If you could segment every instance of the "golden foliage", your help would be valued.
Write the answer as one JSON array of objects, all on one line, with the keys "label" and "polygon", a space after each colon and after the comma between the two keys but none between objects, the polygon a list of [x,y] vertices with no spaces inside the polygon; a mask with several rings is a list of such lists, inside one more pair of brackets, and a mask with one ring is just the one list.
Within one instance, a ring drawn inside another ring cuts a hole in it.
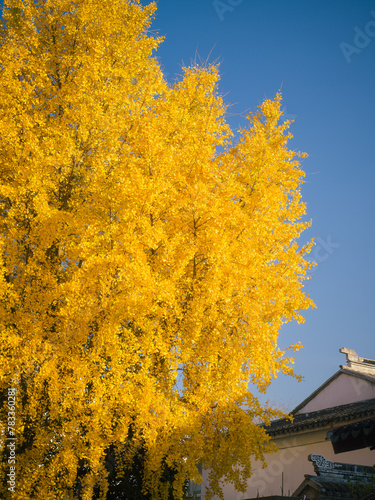
[{"label": "golden foliage", "polygon": [[[1,214],[0,334],[1,386],[5,392],[17,379],[17,498],[75,498],[78,465],[84,463],[89,469],[82,482],[82,498],[91,499],[93,485],[99,484],[105,498],[105,451],[113,444],[130,463],[138,445],[146,449],[145,484],[155,499],[164,496],[160,480],[163,462],[176,470],[176,498],[186,476],[199,481],[197,463],[210,470],[211,492],[217,494],[221,479],[233,481],[240,490],[251,469],[251,459],[260,458],[269,449],[265,432],[256,424],[273,416],[249,393],[249,380],[263,391],[280,371],[292,374],[292,360],[276,343],[281,324],[291,320],[301,321],[300,311],[314,304],[302,293],[302,282],[310,265],[304,258],[311,245],[299,248],[296,242],[308,223],[300,221],[305,211],[299,190],[304,174],[298,163],[303,154],[287,150],[288,122],[279,125],[281,96],[263,103],[236,145],[229,143],[232,133],[224,118],[226,109],[218,92],[218,67],[187,67],[180,81],[168,86],[153,53],[161,40],[150,36],[149,27],[156,5],[142,7],[137,0],[9,0],[5,2],[0,49],[0,192]],[[2,406],[2,423],[6,422],[6,405]],[[131,447],[128,438],[130,428],[134,434]],[[3,460],[2,471],[6,473],[9,465]]]}]

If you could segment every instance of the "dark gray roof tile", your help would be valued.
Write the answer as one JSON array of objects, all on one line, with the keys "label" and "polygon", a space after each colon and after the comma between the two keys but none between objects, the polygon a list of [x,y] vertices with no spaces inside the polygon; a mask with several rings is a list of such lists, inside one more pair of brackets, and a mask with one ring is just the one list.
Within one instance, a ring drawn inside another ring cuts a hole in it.
[{"label": "dark gray roof tile", "polygon": [[270,426],[266,427],[267,433],[271,436],[293,433],[309,429],[318,429],[323,428],[337,424],[341,425],[345,422],[352,422],[360,419],[369,418],[375,415],[375,399],[370,399],[362,401],[324,409],[313,412],[296,414],[296,415],[291,414],[293,418],[292,421],[287,418],[280,419],[272,422]]}]

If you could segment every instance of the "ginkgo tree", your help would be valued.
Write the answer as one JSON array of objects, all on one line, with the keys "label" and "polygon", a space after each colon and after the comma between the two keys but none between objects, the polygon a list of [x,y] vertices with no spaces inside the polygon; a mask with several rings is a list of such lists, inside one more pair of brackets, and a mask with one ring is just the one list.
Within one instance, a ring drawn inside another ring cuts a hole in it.
[{"label": "ginkgo tree", "polygon": [[[1,469],[4,479],[9,472],[8,388],[15,388],[16,499],[60,499],[106,497],[109,477],[108,454],[110,449],[119,474],[130,466],[142,450],[142,487],[154,500],[168,498],[170,484],[163,479],[166,469],[172,471],[174,496],[180,499],[186,477],[199,482],[199,466],[209,471],[206,497],[219,492],[222,481],[232,481],[240,491],[251,473],[251,460],[262,459],[271,446],[260,421],[267,422],[276,412],[260,405],[250,387],[264,391],[279,372],[293,375],[293,358],[276,343],[282,324],[292,320],[303,321],[301,311],[314,304],[302,289],[310,263],[305,259],[312,243],[300,247],[297,240],[309,223],[304,221],[305,206],[299,192],[304,175],[299,162],[304,155],[287,149],[289,121],[281,122],[281,96],[263,102],[236,143],[226,120],[226,108],[218,89],[219,75],[217,65],[191,66],[175,84],[166,82],[154,53],[160,41],[149,29],[156,5],[143,6],[136,0],[6,0],[3,12],[0,49],[0,342],[2,453]],[[12,493],[9,480],[0,484],[2,499]]]}]

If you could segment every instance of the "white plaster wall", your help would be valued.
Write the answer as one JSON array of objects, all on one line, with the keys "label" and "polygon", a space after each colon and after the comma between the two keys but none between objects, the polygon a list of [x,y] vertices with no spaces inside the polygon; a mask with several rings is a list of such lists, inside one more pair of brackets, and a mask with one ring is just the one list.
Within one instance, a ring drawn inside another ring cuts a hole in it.
[{"label": "white plaster wall", "polygon": [[296,413],[306,413],[332,407],[351,403],[369,399],[375,398],[375,384],[363,379],[343,373],[342,373],[334,380],[301,409]]},{"label": "white plaster wall", "polygon": [[[232,485],[226,485],[224,489],[224,500],[243,500],[251,498],[256,498],[258,493],[261,497],[271,495],[281,495],[282,473],[284,477],[284,495],[292,494],[304,479],[305,474],[315,475],[312,463],[308,461],[308,455],[313,454],[323,455],[328,460],[339,462],[373,466],[375,462],[375,452],[368,449],[359,450],[335,455],[330,441],[325,441],[327,430],[308,433],[286,438],[274,440],[280,450],[266,457],[267,467],[263,469],[259,462],[253,462],[253,474],[248,483],[248,487],[245,493],[237,492]],[[207,472],[203,470],[202,499],[205,499],[205,486],[207,479]],[[213,499],[218,500],[218,496]]]}]

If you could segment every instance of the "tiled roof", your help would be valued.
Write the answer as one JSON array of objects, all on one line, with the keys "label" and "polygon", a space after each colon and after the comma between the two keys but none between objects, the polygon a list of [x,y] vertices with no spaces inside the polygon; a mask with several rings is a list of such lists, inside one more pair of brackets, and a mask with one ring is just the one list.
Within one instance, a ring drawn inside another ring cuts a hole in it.
[{"label": "tiled roof", "polygon": [[349,423],[360,419],[369,418],[375,415],[375,399],[371,399],[334,407],[307,413],[302,413],[294,415],[292,421],[286,418],[273,421],[270,426],[266,427],[267,433],[271,436],[275,436],[294,433],[310,429],[317,429],[329,427],[346,422]]},{"label": "tiled roof", "polygon": [[326,500],[336,499],[344,499],[351,500],[354,498],[358,498],[373,489],[373,467],[354,464],[341,463],[328,461],[321,455],[315,455],[313,454],[308,457],[309,461],[313,462],[316,476],[306,475],[304,480],[295,491],[293,495],[297,497],[318,498]]},{"label": "tiled roof", "polygon": [[305,479],[293,494],[301,499],[301,495],[307,496],[307,498],[310,498],[309,492],[316,491],[319,495],[319,497],[314,496],[313,498],[320,498],[337,500],[338,498],[348,500],[352,500],[353,496],[346,482],[330,481],[318,476],[305,475]]},{"label": "tiled roof", "polygon": [[335,453],[340,453],[370,447],[370,449],[375,449],[375,417],[374,417],[337,427],[334,429],[330,429],[327,434],[327,439],[330,439]]}]

